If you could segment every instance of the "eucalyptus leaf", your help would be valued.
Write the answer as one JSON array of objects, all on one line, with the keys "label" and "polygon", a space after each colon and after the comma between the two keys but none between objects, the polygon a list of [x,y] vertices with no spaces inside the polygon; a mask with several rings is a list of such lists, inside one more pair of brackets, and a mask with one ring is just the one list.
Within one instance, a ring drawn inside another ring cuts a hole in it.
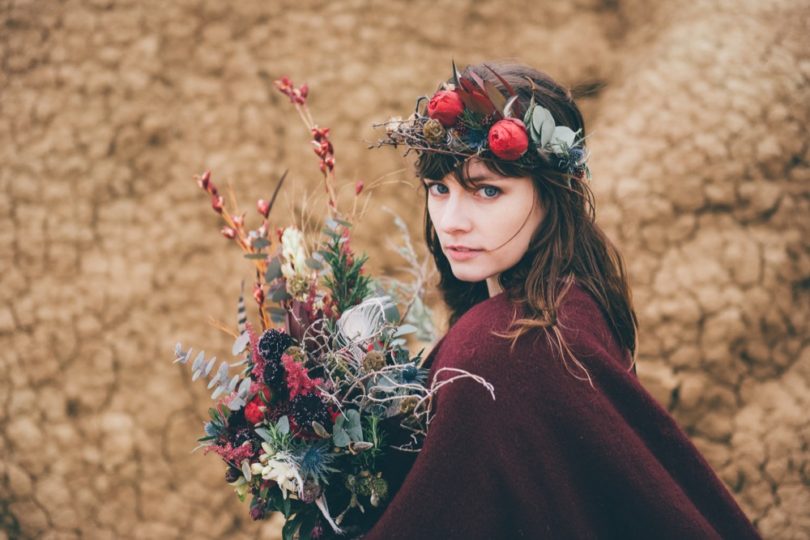
[{"label": "eucalyptus leaf", "polygon": [[523,122],[527,127],[531,128],[533,123],[533,115],[535,107],[535,104],[532,102],[528,108],[523,118]]},{"label": "eucalyptus leaf", "polygon": [[287,415],[281,417],[278,421],[276,425],[276,429],[282,434],[288,434],[290,429],[289,420]]},{"label": "eucalyptus leaf", "polygon": [[232,347],[232,354],[235,356],[241,354],[246,348],[249,343],[250,338],[249,333],[246,331],[236,338]]},{"label": "eucalyptus leaf", "polygon": [[211,396],[211,399],[217,399],[226,389],[226,387],[222,386],[217,386],[217,387],[214,391]]},{"label": "eucalyptus leaf", "polygon": [[284,300],[292,298],[287,291],[285,286],[278,286],[271,294],[271,300],[274,302],[280,302]]},{"label": "eucalyptus leaf", "polygon": [[357,410],[351,409],[345,412],[347,419],[346,426],[346,430],[353,442],[362,441],[362,431],[360,414]]},{"label": "eucalyptus leaf", "polygon": [[227,405],[229,410],[234,411],[238,410],[246,405],[246,401],[241,397],[237,396],[230,401]]},{"label": "eucalyptus leaf", "polygon": [[306,259],[306,265],[310,268],[314,270],[319,270],[323,269],[323,264],[322,264],[317,260],[313,257],[310,257]]},{"label": "eucalyptus leaf", "polygon": [[192,382],[195,381],[200,378],[203,374],[204,368],[203,370],[202,368],[192,372]]},{"label": "eucalyptus leaf", "polygon": [[255,433],[261,437],[264,441],[268,442],[272,442],[272,438],[268,430],[264,428],[255,428]]},{"label": "eucalyptus leaf", "polygon": [[334,445],[340,448],[346,447],[350,444],[351,440],[349,434],[343,429],[335,427],[333,430],[332,438]]},{"label": "eucalyptus leaf", "polygon": [[216,361],[216,357],[212,357],[209,361],[204,370],[204,374],[207,378],[208,377],[213,368],[214,365]]},{"label": "eucalyptus leaf", "polygon": [[238,374],[237,374],[232,377],[227,387],[227,389],[229,393],[233,392],[236,388],[238,383],[239,383],[240,378]]},{"label": "eucalyptus leaf", "polygon": [[269,261],[265,274],[265,279],[267,283],[271,282],[276,279],[282,275],[281,270],[281,266],[280,259],[277,255]]},{"label": "eucalyptus leaf", "polygon": [[217,372],[217,378],[224,383],[228,381],[229,364],[223,360],[220,365]]},{"label": "eucalyptus leaf", "polygon": [[269,246],[271,244],[270,243],[266,238],[258,237],[251,240],[251,244],[253,248],[257,249],[261,249]]},{"label": "eucalyptus leaf", "polygon": [[[556,126],[553,117],[548,109],[543,107],[537,106],[534,115],[535,128],[540,134],[540,146],[546,146],[551,139],[554,130]],[[541,117],[539,128],[537,125],[538,111]]]},{"label": "eucalyptus leaf", "polygon": [[192,365],[192,369],[193,371],[197,371],[202,365],[204,361],[204,351],[200,351],[196,357]]},{"label": "eucalyptus leaf", "polygon": [[241,470],[243,474],[246,481],[250,482],[252,478],[252,474],[250,466],[249,460],[243,459],[241,463]]},{"label": "eucalyptus leaf", "polygon": [[398,327],[396,331],[392,337],[398,337],[409,334],[414,333],[418,331],[417,327],[409,324],[405,324]]},{"label": "eucalyptus leaf", "polygon": [[574,141],[577,132],[575,132],[566,126],[556,126],[552,135],[551,145],[552,149],[555,153],[564,152],[568,149],[573,146]]},{"label": "eucalyptus leaf", "polygon": [[250,378],[244,378],[240,384],[237,394],[241,397],[245,397],[249,391],[250,386],[252,382]]},{"label": "eucalyptus leaf", "polygon": [[273,306],[268,310],[272,321],[276,323],[280,323],[284,322],[286,317],[287,311],[282,308],[277,307]]},{"label": "eucalyptus leaf", "polygon": [[248,254],[244,254],[244,258],[252,260],[261,260],[266,258],[268,256],[264,253],[246,253]]}]

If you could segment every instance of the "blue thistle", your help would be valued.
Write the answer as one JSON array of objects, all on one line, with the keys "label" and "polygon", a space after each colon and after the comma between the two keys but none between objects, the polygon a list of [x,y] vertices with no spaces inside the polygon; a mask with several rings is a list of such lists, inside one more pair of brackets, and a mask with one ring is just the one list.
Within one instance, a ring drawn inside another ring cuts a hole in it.
[{"label": "blue thistle", "polygon": [[304,476],[312,479],[319,484],[328,484],[327,478],[330,473],[338,471],[330,466],[336,456],[330,452],[330,445],[327,443],[320,443],[302,447],[294,454],[294,458],[298,464]]}]

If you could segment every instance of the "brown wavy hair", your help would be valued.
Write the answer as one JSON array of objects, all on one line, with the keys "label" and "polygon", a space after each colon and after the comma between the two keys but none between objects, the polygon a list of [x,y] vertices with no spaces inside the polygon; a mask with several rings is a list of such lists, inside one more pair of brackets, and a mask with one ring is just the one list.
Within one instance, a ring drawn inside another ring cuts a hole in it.
[{"label": "brown wavy hair", "polygon": [[[638,325],[624,263],[619,252],[595,222],[595,199],[585,177],[574,176],[544,165],[528,170],[502,160],[481,160],[490,170],[503,176],[530,177],[545,211],[545,216],[533,235],[526,253],[516,265],[500,274],[499,282],[508,298],[526,306],[529,316],[512,321],[513,330],[502,336],[511,338],[513,347],[518,337],[533,328],[542,328],[570,371],[566,355],[585,376],[580,378],[591,380],[588,372],[567,345],[561,333],[557,310],[574,280],[593,296],[622,348],[628,351],[631,360],[628,370],[635,369]],[[505,92],[505,88],[486,66],[491,67],[514,88],[525,111],[533,95],[535,102],[550,111],[557,125],[565,125],[585,137],[585,127],[581,113],[569,89],[557,83],[548,75],[524,64],[489,63],[466,67]],[[439,289],[450,310],[449,323],[450,327],[471,307],[489,297],[486,282],[464,282],[454,277],[427,210],[427,189],[425,191],[424,236],[440,274]],[[451,173],[466,189],[475,189],[467,175],[468,161],[446,154],[422,152],[416,164],[418,177],[437,181]]]}]

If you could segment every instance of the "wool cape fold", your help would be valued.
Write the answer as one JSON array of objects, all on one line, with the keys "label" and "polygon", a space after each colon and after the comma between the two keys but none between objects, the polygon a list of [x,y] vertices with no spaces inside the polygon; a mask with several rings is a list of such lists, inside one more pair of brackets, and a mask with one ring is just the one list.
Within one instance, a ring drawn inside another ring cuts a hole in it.
[{"label": "wool cape fold", "polygon": [[567,366],[542,329],[534,329],[521,337],[510,351],[511,340],[491,334],[493,330],[503,333],[523,309],[502,293],[482,301],[463,315],[427,356],[431,378],[446,379],[455,374],[440,370],[445,367],[462,369],[481,376],[494,386],[495,401],[482,385],[468,378],[445,385],[433,399],[434,415],[420,454],[410,461],[400,489],[364,540],[441,540],[544,539],[752,539],[761,537],[725,486],[670,414],[645,390],[630,367],[629,354],[620,347],[595,299],[576,282],[566,293],[558,310],[559,328],[576,357],[588,371],[593,387],[569,359]]}]

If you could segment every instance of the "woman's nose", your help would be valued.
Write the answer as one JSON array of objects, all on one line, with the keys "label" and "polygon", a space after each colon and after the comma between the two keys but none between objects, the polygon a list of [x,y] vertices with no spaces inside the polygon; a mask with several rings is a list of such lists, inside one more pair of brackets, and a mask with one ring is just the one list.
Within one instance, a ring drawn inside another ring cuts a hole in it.
[{"label": "woman's nose", "polygon": [[443,206],[440,219],[437,225],[441,231],[445,233],[462,232],[469,231],[472,227],[472,221],[470,218],[469,210],[466,206],[463,195],[459,195],[453,194],[447,198]]}]

